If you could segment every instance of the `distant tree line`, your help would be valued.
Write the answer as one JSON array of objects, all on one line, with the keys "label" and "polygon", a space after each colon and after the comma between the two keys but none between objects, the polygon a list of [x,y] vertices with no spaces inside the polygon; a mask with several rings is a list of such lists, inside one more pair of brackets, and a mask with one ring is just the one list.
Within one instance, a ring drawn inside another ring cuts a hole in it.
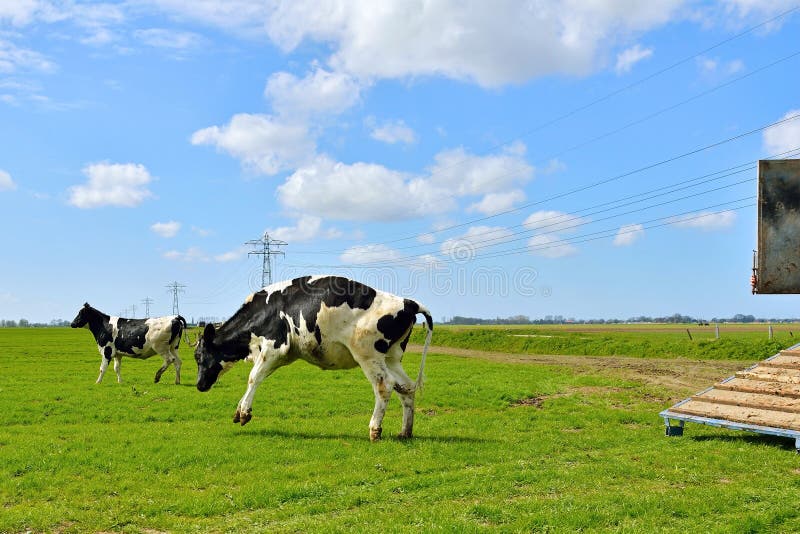
[{"label": "distant tree line", "polygon": [[689,316],[676,313],[669,316],[641,316],[624,319],[584,319],[566,318],[560,315],[548,315],[538,319],[532,319],[524,315],[516,315],[505,318],[498,317],[492,319],[458,316],[454,316],[450,318],[443,318],[442,324],[461,325],[526,325],[561,324],[601,324],[646,323],[700,324],[715,323],[751,323],[755,322],[766,323],[800,322],[800,318],[758,318],[752,315],[737,314],[729,318],[719,318],[715,317],[708,319]]},{"label": "distant tree line", "polygon": [[32,328],[49,327],[65,327],[70,325],[69,321],[58,319],[53,319],[48,323],[30,322],[26,319],[22,318],[17,321],[15,320],[10,320],[0,319],[0,328],[27,328],[34,327]]}]

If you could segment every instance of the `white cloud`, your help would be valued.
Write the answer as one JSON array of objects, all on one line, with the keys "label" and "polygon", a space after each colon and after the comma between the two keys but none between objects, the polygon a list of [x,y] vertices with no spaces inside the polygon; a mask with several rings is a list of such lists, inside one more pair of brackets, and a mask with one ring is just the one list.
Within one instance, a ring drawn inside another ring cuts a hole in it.
[{"label": "white cloud", "polygon": [[512,232],[505,227],[493,226],[472,226],[465,233],[459,236],[447,239],[442,244],[440,248],[442,254],[458,261],[465,261],[470,260],[477,254],[479,250],[500,244],[508,241],[512,236]]},{"label": "white cloud", "polygon": [[194,226],[192,226],[191,229],[192,232],[200,237],[207,237],[212,234],[212,231],[200,227]]},{"label": "white cloud", "polygon": [[528,242],[531,254],[552,259],[564,257],[577,254],[578,249],[567,242],[560,240],[557,236],[543,235],[534,235]]},{"label": "white cloud", "polygon": [[170,238],[175,236],[181,228],[181,223],[174,221],[163,222],[165,223],[160,222],[154,223],[150,228],[151,230],[162,237],[166,238]]},{"label": "white cloud", "polygon": [[524,200],[525,196],[524,191],[517,189],[501,193],[490,193],[484,196],[482,200],[469,206],[466,211],[469,212],[479,212],[488,215],[493,215],[511,209],[515,204]]},{"label": "white cloud", "polygon": [[543,233],[552,233],[563,232],[570,233],[575,231],[577,227],[587,223],[587,219],[579,217],[558,211],[549,210],[545,211],[544,210],[535,212],[528,216],[522,224],[529,230],[543,230]]},{"label": "white cloud", "polygon": [[147,187],[152,180],[150,173],[143,165],[130,163],[124,164],[114,164],[103,162],[88,165],[81,170],[89,179],[86,184],[71,187],[69,201],[71,205],[81,208],[94,208],[104,206],[134,207],[140,204],[146,199],[153,196]]},{"label": "white cloud", "polygon": [[180,19],[189,19],[216,26],[228,31],[233,31],[254,38],[263,35],[263,26],[271,8],[269,2],[246,0],[227,0],[223,2],[211,0],[198,0],[190,2],[183,0],[137,0],[136,6],[148,6],[175,16]]},{"label": "white cloud", "polygon": [[28,71],[51,72],[56,69],[56,65],[43,55],[33,50],[18,47],[10,41],[0,39],[0,73],[13,73],[21,70]]},{"label": "white cloud", "polygon": [[385,143],[392,144],[402,143],[407,144],[413,144],[417,140],[415,132],[401,120],[392,121],[388,121],[378,125],[374,119],[370,118],[365,122],[370,129],[370,136],[374,139]]},{"label": "white cloud", "polygon": [[718,74],[727,75],[737,74],[745,69],[745,65],[743,61],[739,59],[736,59],[728,61],[722,61],[717,58],[701,57],[703,56],[697,58],[696,62],[702,73],[706,75]]},{"label": "white cloud", "polygon": [[431,182],[437,186],[448,189],[460,196],[467,195],[481,195],[490,193],[507,191],[514,186],[528,182],[533,176],[533,168],[524,159],[526,148],[520,141],[504,147],[502,154],[482,156],[470,154],[461,148],[443,151],[435,155],[435,163],[429,170]]},{"label": "white cloud", "polygon": [[582,75],[591,71],[604,49],[621,35],[651,29],[669,21],[684,0],[664,0],[653,2],[577,2],[568,0],[531,3],[520,1],[466,3],[455,0],[445,0],[423,7],[405,0],[384,0],[378,4],[370,0],[340,1],[299,0],[291,2],[282,2],[268,15],[267,28],[270,38],[285,50],[293,50],[305,39],[327,43],[334,51],[328,62],[333,68],[367,78],[393,78],[426,75],[440,75],[456,79],[471,80],[481,85],[494,87],[512,83],[520,83],[537,76],[556,73]]},{"label": "white cloud", "polygon": [[419,242],[425,244],[430,244],[434,243],[436,239],[433,233],[425,233],[417,236],[416,239]]},{"label": "white cloud", "polygon": [[644,227],[640,224],[631,224],[629,225],[625,225],[620,228],[613,241],[614,246],[627,246],[631,245],[638,240],[644,237]]},{"label": "white cloud", "polygon": [[300,212],[336,220],[399,220],[439,213],[453,209],[455,205],[447,190],[433,186],[424,179],[389,169],[378,164],[362,163],[346,164],[334,161],[326,156],[319,156],[314,162],[297,170],[277,190],[280,201],[286,206]]},{"label": "white cloud", "polygon": [[567,167],[565,163],[559,160],[554,158],[549,161],[546,167],[538,170],[538,173],[542,175],[549,175],[554,174],[565,171]]},{"label": "white cloud", "polygon": [[14,181],[9,173],[1,169],[0,170],[0,191],[8,191],[17,189],[17,185]]},{"label": "white cloud", "polygon": [[643,48],[639,43],[621,52],[617,56],[615,70],[617,74],[623,74],[631,71],[634,65],[652,56],[653,52],[653,48]]},{"label": "white cloud", "polygon": [[214,261],[222,263],[228,262],[235,261],[242,259],[247,255],[248,249],[244,247],[239,247],[239,248],[220,254],[213,256]]},{"label": "white cloud", "polygon": [[211,261],[209,257],[204,251],[197,247],[191,247],[184,251],[170,250],[163,254],[164,258],[175,261],[179,261],[183,262],[192,263],[206,262]]},{"label": "white cloud", "polygon": [[315,151],[315,143],[309,136],[305,124],[284,122],[268,115],[252,114],[238,114],[233,116],[229,124],[221,127],[214,126],[196,131],[191,138],[192,144],[197,145],[205,144],[214,146],[241,160],[245,166],[255,172],[271,175],[293,168],[307,160]]},{"label": "white cloud", "polygon": [[309,215],[302,215],[297,221],[294,226],[285,226],[267,230],[271,238],[282,240],[289,242],[298,242],[309,241],[321,236],[327,238],[335,238],[341,236],[341,232],[332,228],[322,230],[322,218]]},{"label": "white cloud", "polygon": [[279,72],[270,76],[264,91],[265,96],[270,99],[274,110],[282,116],[288,116],[295,117],[299,115],[304,117],[317,114],[339,114],[356,104],[360,97],[361,85],[351,76],[338,72],[332,72],[316,67],[313,71],[301,79],[287,72]]},{"label": "white cloud", "polygon": [[702,211],[670,219],[670,224],[677,227],[699,229],[705,231],[712,231],[719,230],[731,227],[736,222],[736,212],[732,211],[712,212]]},{"label": "white cloud", "polygon": [[185,251],[173,250],[169,250],[162,255],[166,259],[188,263],[207,263],[212,261],[223,263],[238,260],[244,258],[247,254],[247,249],[242,247],[223,253],[212,256],[207,253],[199,247],[188,247]]},{"label": "white cloud", "polygon": [[381,244],[376,244],[372,245],[365,245],[350,247],[340,256],[340,260],[344,263],[349,264],[361,264],[387,262],[391,262],[395,261],[401,257],[398,251]]},{"label": "white cloud", "polygon": [[765,130],[763,134],[763,141],[764,149],[768,155],[774,155],[800,148],[800,109],[789,110],[780,120],[784,120],[794,116],[798,116],[798,118],[772,127]]},{"label": "white cloud", "polygon": [[204,38],[198,34],[192,32],[161,28],[150,28],[148,29],[136,30],[133,35],[145,44],[152,47],[169,49],[174,50],[185,50],[201,46],[204,42]]}]

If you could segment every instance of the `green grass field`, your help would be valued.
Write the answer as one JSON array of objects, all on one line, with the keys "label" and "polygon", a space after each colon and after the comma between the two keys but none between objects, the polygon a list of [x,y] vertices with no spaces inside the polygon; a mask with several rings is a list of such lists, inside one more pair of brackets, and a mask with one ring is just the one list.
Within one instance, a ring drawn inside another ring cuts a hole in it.
[{"label": "green grass field", "polygon": [[[182,347],[184,385],[174,386],[170,369],[158,385],[151,382],[161,359],[123,360],[121,385],[110,370],[102,384],[94,385],[100,360],[88,331],[66,329],[0,330],[0,532],[172,532],[349,532],[354,531],[535,532],[616,531],[800,532],[800,511],[795,504],[800,484],[800,464],[792,441],[689,424],[683,438],[666,438],[657,412],[694,391],[640,378],[623,365],[593,369],[585,366],[526,364],[431,354],[426,369],[426,390],[418,401],[414,440],[369,443],[367,427],[373,404],[371,388],[360,371],[324,372],[301,362],[279,370],[262,384],[255,399],[253,421],[241,428],[230,421],[245,386],[249,364],[241,363],[206,394],[193,388],[196,369],[189,347]],[[734,363],[720,358],[699,364],[718,377],[749,360],[736,355]],[[384,436],[393,436],[400,429],[400,405],[393,397],[384,424]],[[437,328],[433,344],[445,344],[459,329]],[[405,368],[416,377],[420,355],[407,354]],[[756,342],[767,333],[741,332],[741,340]],[[567,336],[590,337],[596,333],[553,329]],[[778,334],[779,344],[792,345],[789,334]],[[651,343],[658,345],[664,332],[651,332]],[[705,377],[696,377],[690,387],[702,388]],[[677,370],[685,361],[673,354]],[[600,336],[629,335],[608,331]]]}]

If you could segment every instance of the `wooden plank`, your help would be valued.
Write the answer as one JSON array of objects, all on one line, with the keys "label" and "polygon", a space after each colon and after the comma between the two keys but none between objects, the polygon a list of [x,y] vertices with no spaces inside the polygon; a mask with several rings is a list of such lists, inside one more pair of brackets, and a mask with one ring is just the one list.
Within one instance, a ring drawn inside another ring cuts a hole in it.
[{"label": "wooden plank", "polygon": [[800,349],[795,349],[793,350],[787,349],[779,351],[779,354],[784,355],[795,356],[800,357]]},{"label": "wooden plank", "polygon": [[689,400],[669,410],[674,413],[717,419],[739,423],[800,431],[800,414],[789,413],[755,408],[749,408],[704,402],[696,400]]},{"label": "wooden plank", "polygon": [[800,399],[794,398],[789,398],[766,394],[741,392],[726,390],[722,390],[714,388],[701,394],[693,396],[692,399],[703,402],[762,409],[794,413],[800,414]]},{"label": "wooden plank", "polygon": [[792,369],[800,369],[800,354],[796,355],[790,355],[783,352],[782,353],[774,357],[767,361],[762,361],[757,365],[764,367],[770,367]]},{"label": "wooden plank", "polygon": [[744,378],[735,378],[722,383],[714,385],[714,389],[736,391],[750,393],[759,393],[791,398],[800,398],[800,385],[756,380],[752,380]]},{"label": "wooden plank", "polygon": [[738,372],[734,375],[738,378],[745,378],[754,380],[770,381],[791,384],[800,384],[800,370],[770,368],[759,365],[752,369]]}]

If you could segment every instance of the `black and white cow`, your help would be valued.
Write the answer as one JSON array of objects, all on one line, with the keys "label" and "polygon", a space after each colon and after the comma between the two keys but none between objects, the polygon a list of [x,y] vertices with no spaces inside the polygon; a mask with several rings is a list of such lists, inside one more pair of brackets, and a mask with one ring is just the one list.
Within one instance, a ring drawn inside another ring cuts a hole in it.
[{"label": "black and white cow", "polygon": [[100,383],[112,358],[118,382],[121,382],[120,369],[121,359],[123,355],[139,359],[146,359],[157,354],[161,355],[164,361],[162,367],[156,372],[154,381],[157,383],[170,364],[174,364],[176,375],[176,384],[180,384],[181,361],[178,354],[180,339],[186,324],[185,319],[179,315],[145,319],[131,319],[109,316],[85,303],[71,324],[72,328],[86,327],[92,332],[102,357],[99,376],[95,383]]},{"label": "black and white cow", "polygon": [[[380,440],[385,410],[392,391],[398,391],[403,407],[401,438],[411,438],[413,427],[415,392],[421,388],[426,355],[433,327],[432,317],[427,309],[415,301],[377,290],[347,278],[332,276],[306,276],[271,285],[249,296],[236,314],[217,328],[211,324],[207,325],[196,349],[195,356],[198,366],[197,388],[201,391],[209,390],[221,374],[226,371],[237,361],[245,359],[253,362],[246,392],[238,404],[233,421],[245,425],[251,418],[253,398],[258,384],[278,368],[299,360],[304,360],[324,370],[350,369],[359,366],[373,386],[375,405],[369,427],[370,440]],[[401,366],[401,360],[418,313],[423,315],[428,333],[416,382],[410,379]]]}]

